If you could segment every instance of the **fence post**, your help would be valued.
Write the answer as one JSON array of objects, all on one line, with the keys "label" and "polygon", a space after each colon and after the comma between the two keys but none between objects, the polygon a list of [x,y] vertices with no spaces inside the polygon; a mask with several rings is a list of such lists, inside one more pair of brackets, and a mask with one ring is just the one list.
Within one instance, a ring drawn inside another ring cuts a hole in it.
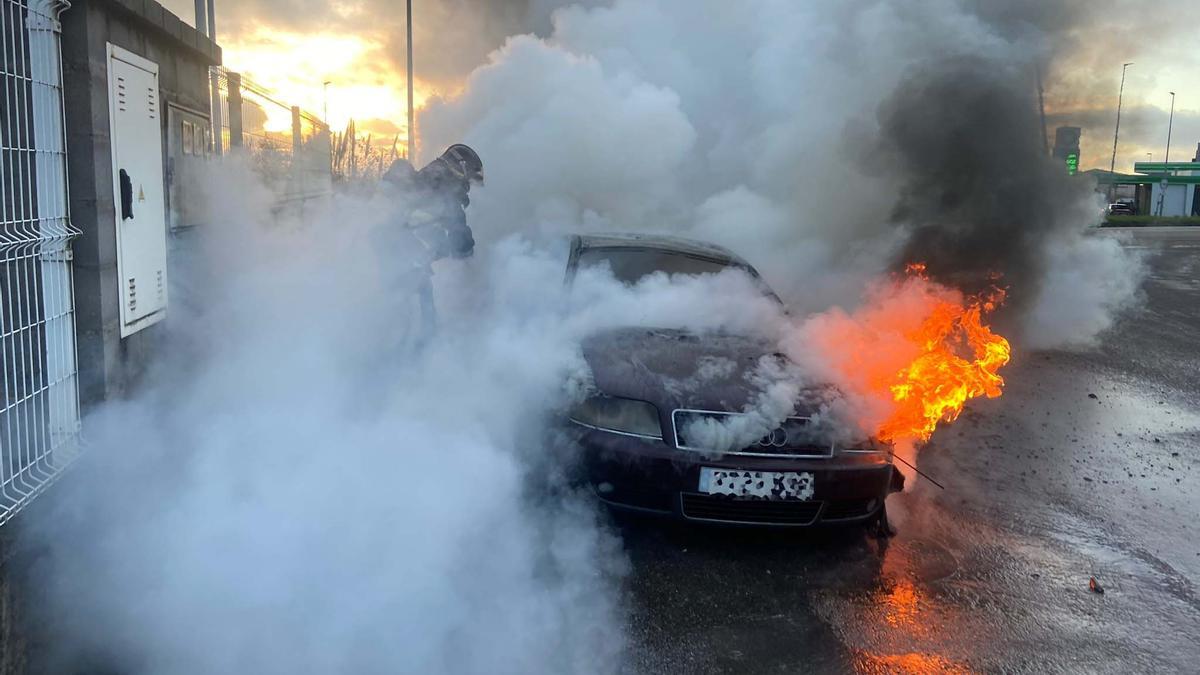
[{"label": "fence post", "polygon": [[293,155],[298,157],[302,149],[303,140],[301,122],[301,111],[299,106],[292,105],[291,109],[292,123],[292,133]]},{"label": "fence post", "polygon": [[227,72],[228,92],[227,97],[231,148],[243,146],[243,138],[242,133],[243,129],[242,108],[241,77],[239,73]]}]

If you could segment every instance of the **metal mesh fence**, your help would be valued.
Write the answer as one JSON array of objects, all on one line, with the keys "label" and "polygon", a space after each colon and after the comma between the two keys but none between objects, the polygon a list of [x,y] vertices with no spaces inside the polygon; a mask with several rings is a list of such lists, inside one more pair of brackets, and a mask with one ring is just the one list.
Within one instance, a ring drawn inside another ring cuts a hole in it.
[{"label": "metal mesh fence", "polygon": [[331,138],[327,125],[321,119],[299,110],[298,122],[297,151],[294,162],[295,174],[295,197],[304,198],[313,195],[326,195],[332,192],[331,153]]},{"label": "metal mesh fence", "polygon": [[319,118],[280,101],[267,89],[240,75],[219,67],[214,69],[221,126],[217,139],[220,144],[218,151],[224,155],[239,146],[246,152],[256,171],[282,201],[302,200],[331,194],[331,149],[327,127]]},{"label": "metal mesh fence", "polygon": [[213,104],[216,109],[213,114],[214,130],[214,145],[213,150],[217,155],[229,153],[231,146],[231,136],[229,112],[229,81],[227,71],[220,67],[210,67],[210,79],[213,90]]},{"label": "metal mesh fence", "polygon": [[14,0],[0,0],[0,49],[2,53],[0,108],[0,365],[0,524],[6,522],[59,475],[79,453],[79,412],[70,242],[80,233],[69,224],[68,211],[60,46],[56,1],[32,5]]}]

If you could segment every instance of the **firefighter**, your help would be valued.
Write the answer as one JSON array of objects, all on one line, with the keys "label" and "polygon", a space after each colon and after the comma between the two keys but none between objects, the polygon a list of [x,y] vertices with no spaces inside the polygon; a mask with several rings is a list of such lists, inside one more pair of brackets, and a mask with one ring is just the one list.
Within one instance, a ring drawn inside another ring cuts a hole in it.
[{"label": "firefighter", "polygon": [[463,144],[456,144],[451,146],[439,157],[416,173],[415,180],[423,205],[442,226],[445,239],[440,244],[439,257],[465,258],[473,254],[474,240],[472,232],[467,223],[466,210],[470,203],[469,194],[472,183],[483,184],[483,168],[481,159],[473,149]]},{"label": "firefighter", "polygon": [[396,283],[415,286],[420,305],[419,325],[416,347],[425,342],[437,325],[432,288],[432,262],[446,258],[465,258],[473,255],[474,239],[466,218],[471,183],[483,183],[482,163],[477,153],[466,145],[455,144],[419,172],[406,160],[396,160],[382,178],[382,182],[408,205],[401,222],[392,224],[391,243],[383,247],[398,254],[389,260]]}]

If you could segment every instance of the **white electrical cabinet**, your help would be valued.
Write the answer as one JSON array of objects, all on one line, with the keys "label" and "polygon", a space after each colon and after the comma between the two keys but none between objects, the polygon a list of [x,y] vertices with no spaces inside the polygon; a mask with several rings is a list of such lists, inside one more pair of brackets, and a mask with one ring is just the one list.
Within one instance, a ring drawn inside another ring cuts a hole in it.
[{"label": "white electrical cabinet", "polygon": [[108,77],[118,280],[120,288],[120,335],[124,338],[165,318],[167,307],[166,240],[161,119],[164,113],[159,100],[158,64],[108,43]]}]

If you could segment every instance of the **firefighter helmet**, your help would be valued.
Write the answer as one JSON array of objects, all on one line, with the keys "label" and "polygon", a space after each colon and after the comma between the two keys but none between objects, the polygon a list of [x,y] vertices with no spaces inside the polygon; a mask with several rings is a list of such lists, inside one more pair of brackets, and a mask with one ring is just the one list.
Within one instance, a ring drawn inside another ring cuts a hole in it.
[{"label": "firefighter helmet", "polygon": [[471,148],[464,144],[453,144],[436,161],[443,163],[450,172],[457,177],[472,182],[483,182],[483,166],[479,155]]}]

